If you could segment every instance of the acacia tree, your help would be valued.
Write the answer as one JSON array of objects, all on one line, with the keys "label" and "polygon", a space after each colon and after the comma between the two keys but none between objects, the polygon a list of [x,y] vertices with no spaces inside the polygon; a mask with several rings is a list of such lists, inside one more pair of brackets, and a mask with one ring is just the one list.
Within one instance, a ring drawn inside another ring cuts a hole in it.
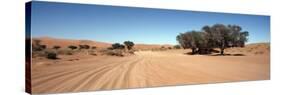
[{"label": "acacia tree", "polygon": [[125,47],[125,46],[119,43],[115,43],[113,44],[112,45],[112,49],[124,49]]},{"label": "acacia tree", "polygon": [[224,51],[226,48],[233,47],[244,47],[245,43],[246,42],[247,42],[249,34],[247,31],[242,31],[242,29],[240,26],[236,25],[226,25],[228,26],[221,24],[216,24],[212,26],[204,26],[202,29],[202,31],[189,31],[184,33],[180,33],[176,38],[179,43],[184,49],[189,48],[193,49],[192,50],[192,54],[198,53],[201,54],[211,53],[211,50],[214,48],[219,48],[220,50],[220,54],[223,55],[224,55]]},{"label": "acacia tree", "polygon": [[197,51],[197,47],[198,49],[199,50],[203,50],[201,49],[205,47],[204,43],[205,44],[206,42],[204,37],[205,35],[205,33],[197,31],[187,31],[189,32],[181,33],[177,36],[177,39],[180,45],[185,49],[190,48],[192,50],[192,54],[195,54]]},{"label": "acacia tree", "polygon": [[[203,30],[208,33],[210,37],[209,36],[210,42],[208,43],[212,43],[213,47],[219,48],[221,52],[219,53],[223,55],[224,53],[224,49],[228,47],[228,43],[229,43],[231,39],[229,38],[231,37],[230,34],[230,29],[224,25],[222,24],[216,24],[214,25],[207,30]],[[204,26],[203,29],[206,29]]]},{"label": "acacia tree", "polygon": [[131,50],[133,48],[134,44],[132,41],[125,41],[124,44],[127,48],[129,50]]},{"label": "acacia tree", "polygon": [[224,55],[224,51],[226,48],[233,47],[244,47],[245,43],[247,40],[249,35],[247,31],[240,32],[242,31],[242,28],[240,26],[236,25],[226,25],[228,26],[221,24],[216,24],[212,26],[205,26],[201,29],[206,32],[208,36],[207,35],[208,42],[208,46],[212,48],[220,48],[220,54],[223,55]]}]

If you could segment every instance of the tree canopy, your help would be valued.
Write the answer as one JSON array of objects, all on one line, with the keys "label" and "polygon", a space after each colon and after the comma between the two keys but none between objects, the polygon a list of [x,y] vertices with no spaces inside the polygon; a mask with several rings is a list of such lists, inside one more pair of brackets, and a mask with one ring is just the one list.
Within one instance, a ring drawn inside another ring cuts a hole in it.
[{"label": "tree canopy", "polygon": [[219,52],[223,55],[224,54],[224,50],[225,48],[234,47],[243,47],[245,46],[245,42],[249,41],[248,40],[249,33],[246,31],[242,31],[242,27],[241,27],[237,25],[230,25],[216,24],[212,26],[205,25],[207,26],[202,27],[202,30],[200,31],[193,31],[195,30],[184,32],[186,33],[180,33],[176,38],[179,44],[185,49],[189,48],[192,49],[192,54],[197,54],[195,53],[203,54],[210,53],[213,48],[219,48],[221,52]]},{"label": "tree canopy", "polygon": [[131,50],[133,48],[134,44],[132,41],[125,41],[124,44],[127,48],[129,50]]}]

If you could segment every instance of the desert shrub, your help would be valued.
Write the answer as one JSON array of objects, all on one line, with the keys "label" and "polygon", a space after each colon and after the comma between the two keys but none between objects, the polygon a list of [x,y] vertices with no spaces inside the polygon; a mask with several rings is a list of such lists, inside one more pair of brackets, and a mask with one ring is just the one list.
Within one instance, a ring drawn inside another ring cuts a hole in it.
[{"label": "desert shrub", "polygon": [[46,55],[44,51],[32,51],[32,56],[33,58],[38,57],[45,57]]},{"label": "desert shrub", "polygon": [[73,55],[75,51],[64,48],[65,49],[56,50],[55,52],[60,55]]},{"label": "desert shrub", "polygon": [[166,46],[162,46],[158,49],[156,50],[160,51],[164,51],[168,49],[169,48],[164,47]]},{"label": "desert shrub", "polygon": [[112,47],[108,47],[107,50],[113,50],[113,48]]},{"label": "desert shrub", "polygon": [[133,53],[137,50],[129,50],[128,53],[131,54],[135,54]]},{"label": "desert shrub", "polygon": [[43,50],[47,48],[47,46],[45,45],[40,45],[40,46]]},{"label": "desert shrub", "polygon": [[58,53],[52,52],[46,52],[47,54],[46,55],[48,56],[45,56],[49,59],[58,59],[57,54]]},{"label": "desert shrub", "polygon": [[73,55],[73,53],[71,52],[67,52],[66,55]]},{"label": "desert shrub", "polygon": [[55,45],[57,46],[53,46],[53,49],[57,50],[61,48],[62,47]]},{"label": "desert shrub", "polygon": [[172,47],[168,47],[168,49],[172,49]]},{"label": "desert shrub", "polygon": [[46,49],[46,45],[41,45],[41,40],[34,39],[32,45],[32,50],[35,51],[41,51],[45,49]]},{"label": "desert shrub", "polygon": [[88,51],[89,56],[90,55],[97,56],[98,55],[97,52],[98,54],[97,50],[92,50],[94,49]]},{"label": "desert shrub", "polygon": [[70,48],[72,50],[77,49],[77,46],[71,45],[67,47]]},{"label": "desert shrub", "polygon": [[122,57],[126,55],[125,54],[124,50],[120,49],[116,49],[112,50],[106,49],[108,50],[102,50],[98,52],[102,53],[102,55],[107,55],[114,56],[118,56]]},{"label": "desert shrub", "polygon": [[97,53],[93,52],[91,52],[88,54],[95,56],[97,56]]},{"label": "desert shrub", "polygon": [[179,45],[174,45],[173,48],[176,49],[181,49],[181,46]]},{"label": "desert shrub", "polygon": [[97,47],[96,46],[92,46],[91,49],[96,49]]},{"label": "desert shrub", "polygon": [[108,55],[115,56],[119,56],[123,57],[124,55],[124,51],[119,49],[115,49],[113,50],[109,50],[105,53]]},{"label": "desert shrub", "polygon": [[81,50],[82,49],[89,49],[91,47],[88,45],[79,45],[79,49]]}]

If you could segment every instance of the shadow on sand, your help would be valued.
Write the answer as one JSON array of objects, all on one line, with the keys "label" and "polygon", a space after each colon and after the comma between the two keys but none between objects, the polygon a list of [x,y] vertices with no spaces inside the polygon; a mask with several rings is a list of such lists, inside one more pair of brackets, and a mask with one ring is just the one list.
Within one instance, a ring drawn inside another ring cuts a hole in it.
[{"label": "shadow on sand", "polygon": [[192,52],[188,52],[183,54],[190,55],[200,55],[213,56],[245,56],[245,54],[222,54],[224,55],[218,54],[211,54],[213,53],[207,54],[197,54],[199,53],[193,54]]}]

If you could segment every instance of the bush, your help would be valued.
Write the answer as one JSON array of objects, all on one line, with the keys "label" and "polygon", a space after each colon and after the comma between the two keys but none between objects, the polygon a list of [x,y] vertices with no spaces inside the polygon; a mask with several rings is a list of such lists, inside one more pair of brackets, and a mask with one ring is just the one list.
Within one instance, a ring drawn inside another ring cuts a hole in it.
[{"label": "bush", "polygon": [[113,50],[111,50],[107,51],[107,55],[115,56],[119,56],[123,57],[124,55],[124,54],[123,50],[117,49]]},{"label": "bush", "polygon": [[93,49],[94,49],[98,48],[95,46],[90,47]]},{"label": "bush", "polygon": [[45,49],[46,49],[46,45],[41,45],[41,40],[34,39],[32,45],[32,50],[35,51],[41,51]]},{"label": "bush", "polygon": [[172,47],[168,47],[168,49],[172,49]]},{"label": "bush", "polygon": [[70,48],[72,50],[77,49],[77,46],[76,46],[71,45],[67,47]]},{"label": "bush", "polygon": [[175,49],[181,49],[181,46],[180,45],[176,45],[172,47]]},{"label": "bush", "polygon": [[89,49],[91,47],[88,45],[79,45],[79,49]]},{"label": "bush", "polygon": [[61,48],[60,46],[52,46],[54,47],[52,48],[57,50]]},{"label": "bush", "polygon": [[50,59],[59,59],[57,57],[57,53],[53,52],[47,52],[47,58]]},{"label": "bush", "polygon": [[61,49],[54,52],[58,53],[56,54],[63,55],[73,55],[74,51],[67,49]]},{"label": "bush", "polygon": [[95,56],[96,56],[98,55],[94,52],[90,52],[89,54]]}]

